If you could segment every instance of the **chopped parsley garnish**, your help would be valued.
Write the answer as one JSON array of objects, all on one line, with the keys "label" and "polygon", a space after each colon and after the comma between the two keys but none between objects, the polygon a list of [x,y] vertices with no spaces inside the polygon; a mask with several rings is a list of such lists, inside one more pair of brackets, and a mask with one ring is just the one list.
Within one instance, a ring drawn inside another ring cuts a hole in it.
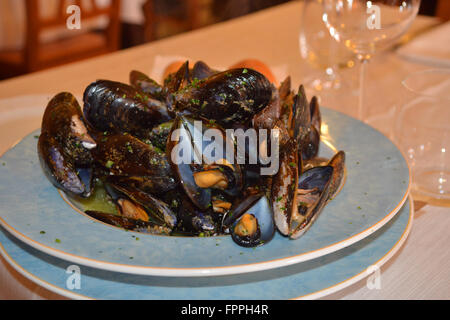
[{"label": "chopped parsley garnish", "polygon": [[108,160],[105,165],[106,167],[110,169],[114,164],[114,162],[110,160]]},{"label": "chopped parsley garnish", "polygon": [[244,74],[248,73],[248,71],[245,67],[242,72]]},{"label": "chopped parsley garnish", "polygon": [[40,234],[45,234],[47,232],[44,231],[40,231]]},{"label": "chopped parsley garnish", "polygon": [[57,238],[55,239],[55,243],[61,243],[61,240]]}]

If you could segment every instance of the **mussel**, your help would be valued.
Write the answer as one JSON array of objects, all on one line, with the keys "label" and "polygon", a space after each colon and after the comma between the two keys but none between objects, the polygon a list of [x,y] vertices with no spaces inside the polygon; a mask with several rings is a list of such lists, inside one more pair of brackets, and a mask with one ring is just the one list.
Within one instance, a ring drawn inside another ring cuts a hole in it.
[{"label": "mussel", "polygon": [[207,209],[211,207],[212,203],[212,190],[215,189],[231,196],[236,196],[243,187],[242,172],[240,166],[235,159],[234,144],[221,128],[214,124],[185,117],[177,117],[174,122],[173,127],[168,140],[166,150],[167,157],[183,188],[190,199],[200,209]]},{"label": "mussel", "polygon": [[165,154],[156,148],[143,142],[137,138],[129,134],[120,134],[104,135],[95,136],[98,142],[98,147],[93,151],[93,155],[97,163],[103,167],[109,174],[116,176],[116,179],[126,182],[143,191],[153,194],[159,194],[175,188],[177,184],[173,175],[168,161]]},{"label": "mussel", "polygon": [[220,231],[220,223],[222,215],[215,213],[211,205],[208,209],[200,209],[192,203],[189,197],[182,195],[181,198],[181,205],[178,214],[178,222],[176,232],[183,235],[197,235],[202,234],[208,236],[217,235]]},{"label": "mussel", "polygon": [[226,128],[232,127],[237,124],[244,124],[249,123],[256,114],[267,106],[271,99],[272,95],[272,87],[269,81],[260,73],[251,69],[240,68],[218,73],[204,79],[191,84],[180,90],[170,95],[168,102],[169,109],[174,112],[195,115],[211,120],[215,120],[217,123]]},{"label": "mussel", "polygon": [[255,247],[269,242],[274,236],[276,228],[275,228],[272,209],[268,198],[262,193],[257,193],[249,196],[241,201],[232,209],[228,215],[224,216],[223,225],[224,228],[228,228],[233,240],[238,244],[245,247]]},{"label": "mussel", "polygon": [[166,96],[166,92],[164,90],[162,86],[145,74],[139,71],[132,70],[129,76],[130,84],[134,87],[150,97],[157,100],[164,101]]},{"label": "mussel", "polygon": [[98,211],[88,210],[84,212],[93,218],[108,224],[121,228],[128,230],[151,234],[162,235],[169,235],[173,231],[166,227],[155,224],[151,222],[137,219],[129,218],[117,215],[102,212]]},{"label": "mussel", "polygon": [[127,183],[109,178],[107,181],[106,187],[108,192],[116,203],[122,216],[135,219],[152,222],[158,225],[164,226],[173,229],[177,223],[177,215],[171,210],[167,204],[148,193],[138,189]]},{"label": "mussel", "polygon": [[108,131],[133,134],[141,138],[143,137],[156,125],[170,120],[171,118],[164,103],[151,97],[131,86],[122,83],[106,80],[98,80],[87,87],[84,93],[84,106],[83,110],[85,119],[91,127],[99,131]]},{"label": "mussel", "polygon": [[[298,184],[293,179],[290,184],[288,180],[295,176],[295,172],[292,168],[287,175],[281,176],[274,183],[272,191],[272,200],[274,204],[275,223],[279,231],[284,235],[288,236],[292,239],[297,239],[309,229],[320,213],[326,204],[337,191],[342,181],[344,174],[344,168],[345,154],[341,150],[327,164],[314,167],[301,172],[298,177]],[[283,164],[280,170],[283,170]],[[292,190],[285,190],[290,188]]]},{"label": "mussel", "polygon": [[41,133],[38,143],[38,151],[40,162],[44,172],[50,181],[58,188],[70,194],[83,197],[87,197],[91,194],[92,188],[93,174],[92,167],[93,159],[91,153],[92,149],[96,148],[97,144],[89,134],[83,120],[80,107],[76,99],[72,94],[63,92],[57,95],[49,102],[44,114],[42,122]]}]

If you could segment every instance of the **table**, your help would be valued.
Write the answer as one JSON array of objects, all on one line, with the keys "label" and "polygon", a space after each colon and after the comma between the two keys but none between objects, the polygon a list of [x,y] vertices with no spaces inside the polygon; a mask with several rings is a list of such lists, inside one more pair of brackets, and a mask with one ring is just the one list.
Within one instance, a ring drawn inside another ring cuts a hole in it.
[{"label": "table", "polygon": [[[193,61],[202,59],[212,66],[228,66],[245,58],[259,59],[291,76],[294,86],[298,86],[311,69],[301,59],[298,47],[298,34],[302,6],[302,2],[292,2],[241,18],[152,43],[81,62],[48,70],[9,80],[0,83],[0,99],[13,98],[22,95],[35,95],[35,101],[45,104],[46,99],[61,91],[70,91],[79,97],[89,83],[101,78],[127,82],[129,71],[133,69],[149,72],[153,69],[155,56],[179,56],[188,57]],[[381,268],[381,290],[369,290],[363,280],[342,291],[327,297],[333,299],[450,299],[450,253],[448,249],[450,221],[449,209],[416,202],[415,221],[409,237],[401,250]],[[392,52],[387,52],[375,57],[368,69],[367,104],[374,115],[388,114],[392,107],[399,102],[400,81],[408,74],[429,67],[402,60]],[[30,282],[15,271],[2,259],[0,266],[0,299],[58,299],[62,298]],[[357,96],[350,92],[339,98],[324,98],[321,104],[352,115],[357,104]],[[40,117],[29,118],[14,129],[14,137],[0,137],[0,155],[7,149],[6,140],[12,142],[39,127]],[[411,33],[438,24],[434,18],[418,17],[411,28]],[[389,137],[392,118],[384,117],[383,121],[372,124]],[[349,69],[342,74],[349,79],[356,77],[357,70]],[[0,102],[0,111],[8,106]]]}]

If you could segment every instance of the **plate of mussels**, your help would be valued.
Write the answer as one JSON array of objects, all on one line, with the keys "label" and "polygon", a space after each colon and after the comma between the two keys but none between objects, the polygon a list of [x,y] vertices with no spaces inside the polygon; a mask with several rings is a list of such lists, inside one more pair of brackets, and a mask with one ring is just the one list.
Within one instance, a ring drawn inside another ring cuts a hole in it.
[{"label": "plate of mussels", "polygon": [[81,101],[69,92],[58,93],[48,103],[43,116],[41,129],[27,136],[2,156],[0,170],[0,224],[14,236],[41,251],[74,263],[111,271],[145,275],[170,276],[214,276],[268,270],[306,261],[337,251],[367,237],[388,222],[400,209],[406,200],[410,186],[409,169],[400,151],[382,134],[361,122],[336,111],[319,106],[317,97],[307,98],[303,85],[293,90],[289,76],[277,87],[263,73],[251,68],[234,68],[223,71],[215,70],[200,60],[191,67],[188,61],[159,83],[139,71],[131,71],[129,83],[99,79],[87,86]]}]

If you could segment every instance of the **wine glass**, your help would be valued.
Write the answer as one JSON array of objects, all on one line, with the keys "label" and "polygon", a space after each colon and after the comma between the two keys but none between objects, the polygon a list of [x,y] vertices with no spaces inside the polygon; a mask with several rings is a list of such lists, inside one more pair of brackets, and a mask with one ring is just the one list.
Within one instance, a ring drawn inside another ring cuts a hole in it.
[{"label": "wine glass", "polygon": [[344,46],[344,44],[337,42],[331,37],[325,25],[321,23],[323,11],[323,0],[305,0],[303,7],[299,37],[299,47],[302,58],[310,64],[314,68],[320,70],[304,80],[305,85],[318,93],[320,92],[340,89],[343,84],[342,79],[338,72],[339,69],[350,68],[354,66],[356,59],[355,55]]},{"label": "wine glass", "polygon": [[355,53],[357,58],[360,62],[359,91],[358,116],[360,120],[367,121],[363,102],[365,70],[367,64],[375,53],[388,48],[401,38],[411,25],[418,12],[421,0],[323,0],[322,21],[328,30],[330,35],[338,42],[344,44],[346,48]]}]

